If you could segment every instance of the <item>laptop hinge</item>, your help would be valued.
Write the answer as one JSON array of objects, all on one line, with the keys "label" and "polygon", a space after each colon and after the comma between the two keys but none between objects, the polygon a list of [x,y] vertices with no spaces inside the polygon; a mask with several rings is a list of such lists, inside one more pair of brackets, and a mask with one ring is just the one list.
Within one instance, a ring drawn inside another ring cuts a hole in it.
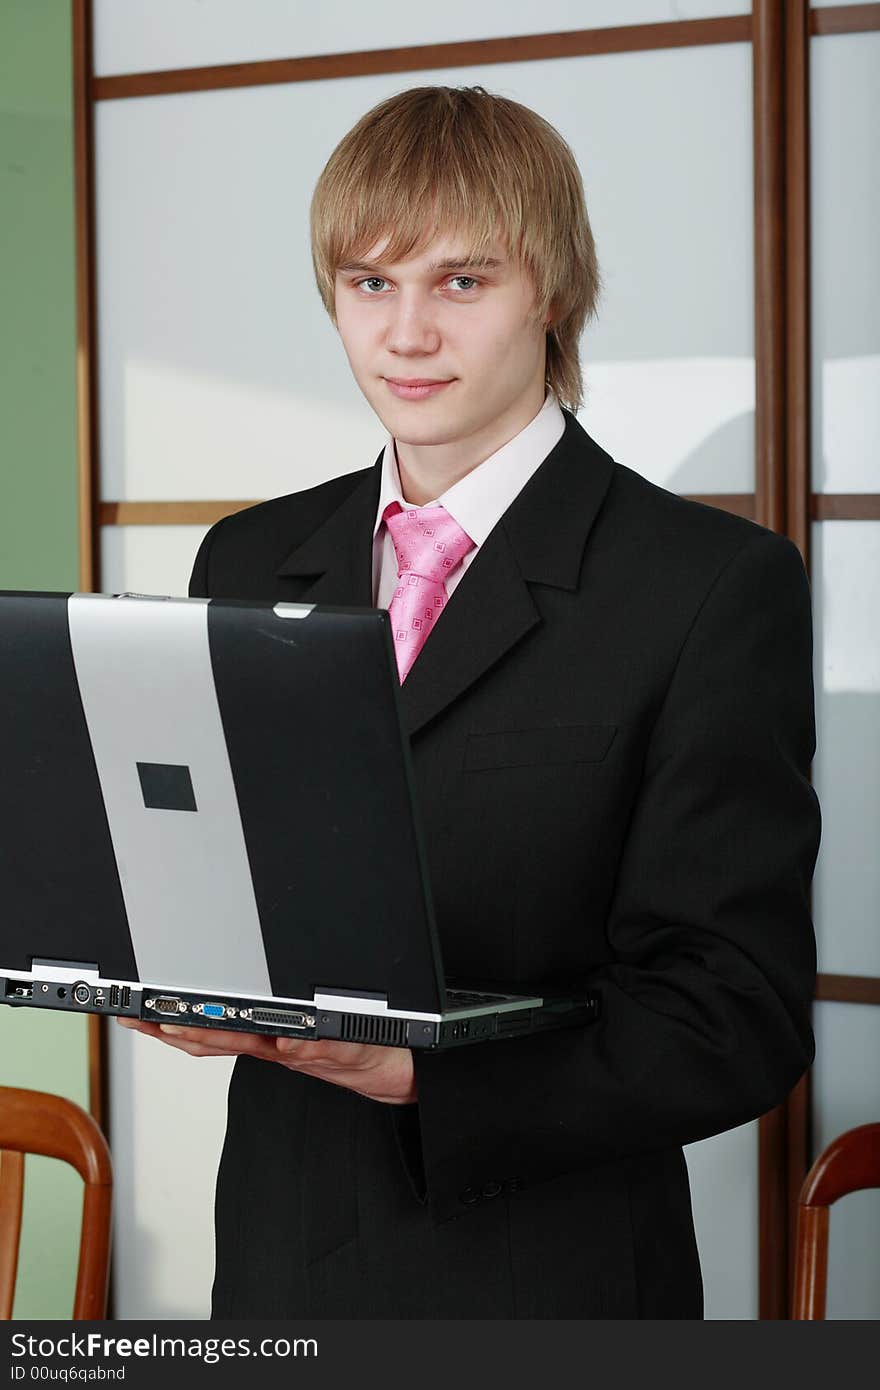
[{"label": "laptop hinge", "polygon": [[339,1011],[343,1011],[353,1006],[360,1014],[387,1015],[389,1011],[387,995],[379,993],[363,993],[351,990],[337,989],[329,987],[315,987],[314,1003],[316,1007]]}]

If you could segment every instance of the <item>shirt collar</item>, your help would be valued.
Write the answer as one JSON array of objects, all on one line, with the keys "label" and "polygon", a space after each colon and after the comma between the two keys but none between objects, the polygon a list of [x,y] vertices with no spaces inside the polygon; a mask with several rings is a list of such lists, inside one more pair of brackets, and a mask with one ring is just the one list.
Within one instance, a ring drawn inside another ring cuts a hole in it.
[{"label": "shirt collar", "polygon": [[[442,505],[478,547],[484,542],[497,522],[559,440],[565,428],[565,420],[554,394],[548,391],[542,408],[529,424],[508,442],[439,497],[426,505]],[[383,513],[390,502],[396,502],[404,509],[412,509],[414,505],[403,499],[393,437],[389,434],[383,454],[379,500],[373,532],[374,539],[382,524]]]}]

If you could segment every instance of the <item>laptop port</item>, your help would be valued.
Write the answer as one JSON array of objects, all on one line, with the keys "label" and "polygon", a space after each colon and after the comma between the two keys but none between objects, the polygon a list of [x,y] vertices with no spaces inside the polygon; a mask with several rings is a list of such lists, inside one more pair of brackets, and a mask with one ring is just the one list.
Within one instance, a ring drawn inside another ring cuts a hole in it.
[{"label": "laptop port", "polygon": [[12,981],[7,981],[6,998],[11,999],[31,999],[33,996],[33,986],[29,983],[15,983]]},{"label": "laptop port", "polygon": [[114,1008],[118,1007],[120,998],[120,987],[115,984],[111,986],[110,993],[110,1007]]},{"label": "laptop port", "polygon": [[[145,1006],[152,1011],[167,1015],[171,1014],[175,1015],[186,1012],[186,1004],[177,997],[167,996],[159,996],[145,1001]],[[123,1004],[125,1004],[125,993],[129,991],[123,990]]]},{"label": "laptop port", "polygon": [[226,1007],[218,1003],[205,1003],[199,1006],[194,1006],[194,1011],[202,1013],[205,1017],[218,1019],[223,1018],[226,1014]]},{"label": "laptop port", "polygon": [[241,1010],[241,1016],[254,1023],[270,1026],[277,1026],[306,1029],[315,1027],[315,1016],[304,1012],[279,1009],[253,1008],[249,1010]]},{"label": "laptop port", "polygon": [[73,993],[74,1000],[78,1003],[83,1005],[89,1003],[91,998],[91,988],[84,982],[79,982],[74,986]]},{"label": "laptop port", "polygon": [[130,1007],[131,997],[131,992],[130,987],[123,987],[122,990],[121,1005],[124,1009]]}]

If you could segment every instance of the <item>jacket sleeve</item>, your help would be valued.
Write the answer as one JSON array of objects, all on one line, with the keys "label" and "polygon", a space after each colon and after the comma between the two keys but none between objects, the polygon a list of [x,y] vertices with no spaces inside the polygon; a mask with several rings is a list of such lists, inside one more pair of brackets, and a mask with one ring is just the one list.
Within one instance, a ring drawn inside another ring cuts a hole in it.
[{"label": "jacket sleeve", "polygon": [[781,1102],[815,1055],[809,1015],[817,968],[808,894],[820,836],[819,804],[807,776],[815,745],[809,586],[799,553],[791,542],[766,531],[747,541],[715,578],[688,632],[650,738],[642,781],[622,851],[606,931],[614,959],[586,979],[602,992],[601,1021],[585,1027],[414,1056],[419,1100],[394,1118],[409,1175],[440,1221],[463,1214],[502,1187],[526,1186],[618,1156],[688,1144],[751,1120]]}]

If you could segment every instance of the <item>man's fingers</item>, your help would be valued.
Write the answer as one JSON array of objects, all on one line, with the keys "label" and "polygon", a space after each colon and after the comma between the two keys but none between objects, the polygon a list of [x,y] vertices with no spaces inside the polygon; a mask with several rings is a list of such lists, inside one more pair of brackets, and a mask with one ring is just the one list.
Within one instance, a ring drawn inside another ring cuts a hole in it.
[{"label": "man's fingers", "polygon": [[274,1042],[281,1059],[295,1064],[317,1062],[333,1067],[349,1069],[363,1065],[365,1058],[369,1053],[369,1049],[360,1044],[344,1043],[332,1040],[313,1041],[305,1039],[286,1037],[278,1037]]},{"label": "man's fingers", "polygon": [[249,1033],[239,1033],[228,1030],[209,1028],[188,1028],[173,1024],[160,1024],[137,1020],[118,1018],[118,1023],[122,1026],[154,1038],[194,1056],[235,1056],[245,1054],[261,1057],[267,1060],[278,1060],[273,1044],[273,1039]]},{"label": "man's fingers", "polygon": [[367,1093],[372,1083],[367,1080],[368,1074],[380,1072],[393,1065],[393,1049],[329,1040],[320,1041],[282,1036],[277,1038],[223,1029],[186,1027],[176,1023],[158,1023],[119,1018],[120,1025],[159,1040],[193,1057],[222,1057],[247,1055],[270,1061]]},{"label": "man's fingers", "polygon": [[117,1017],[116,1021],[119,1026],[129,1030],[140,1032],[148,1036],[161,1037],[157,1024],[151,1023],[129,1018]]}]

